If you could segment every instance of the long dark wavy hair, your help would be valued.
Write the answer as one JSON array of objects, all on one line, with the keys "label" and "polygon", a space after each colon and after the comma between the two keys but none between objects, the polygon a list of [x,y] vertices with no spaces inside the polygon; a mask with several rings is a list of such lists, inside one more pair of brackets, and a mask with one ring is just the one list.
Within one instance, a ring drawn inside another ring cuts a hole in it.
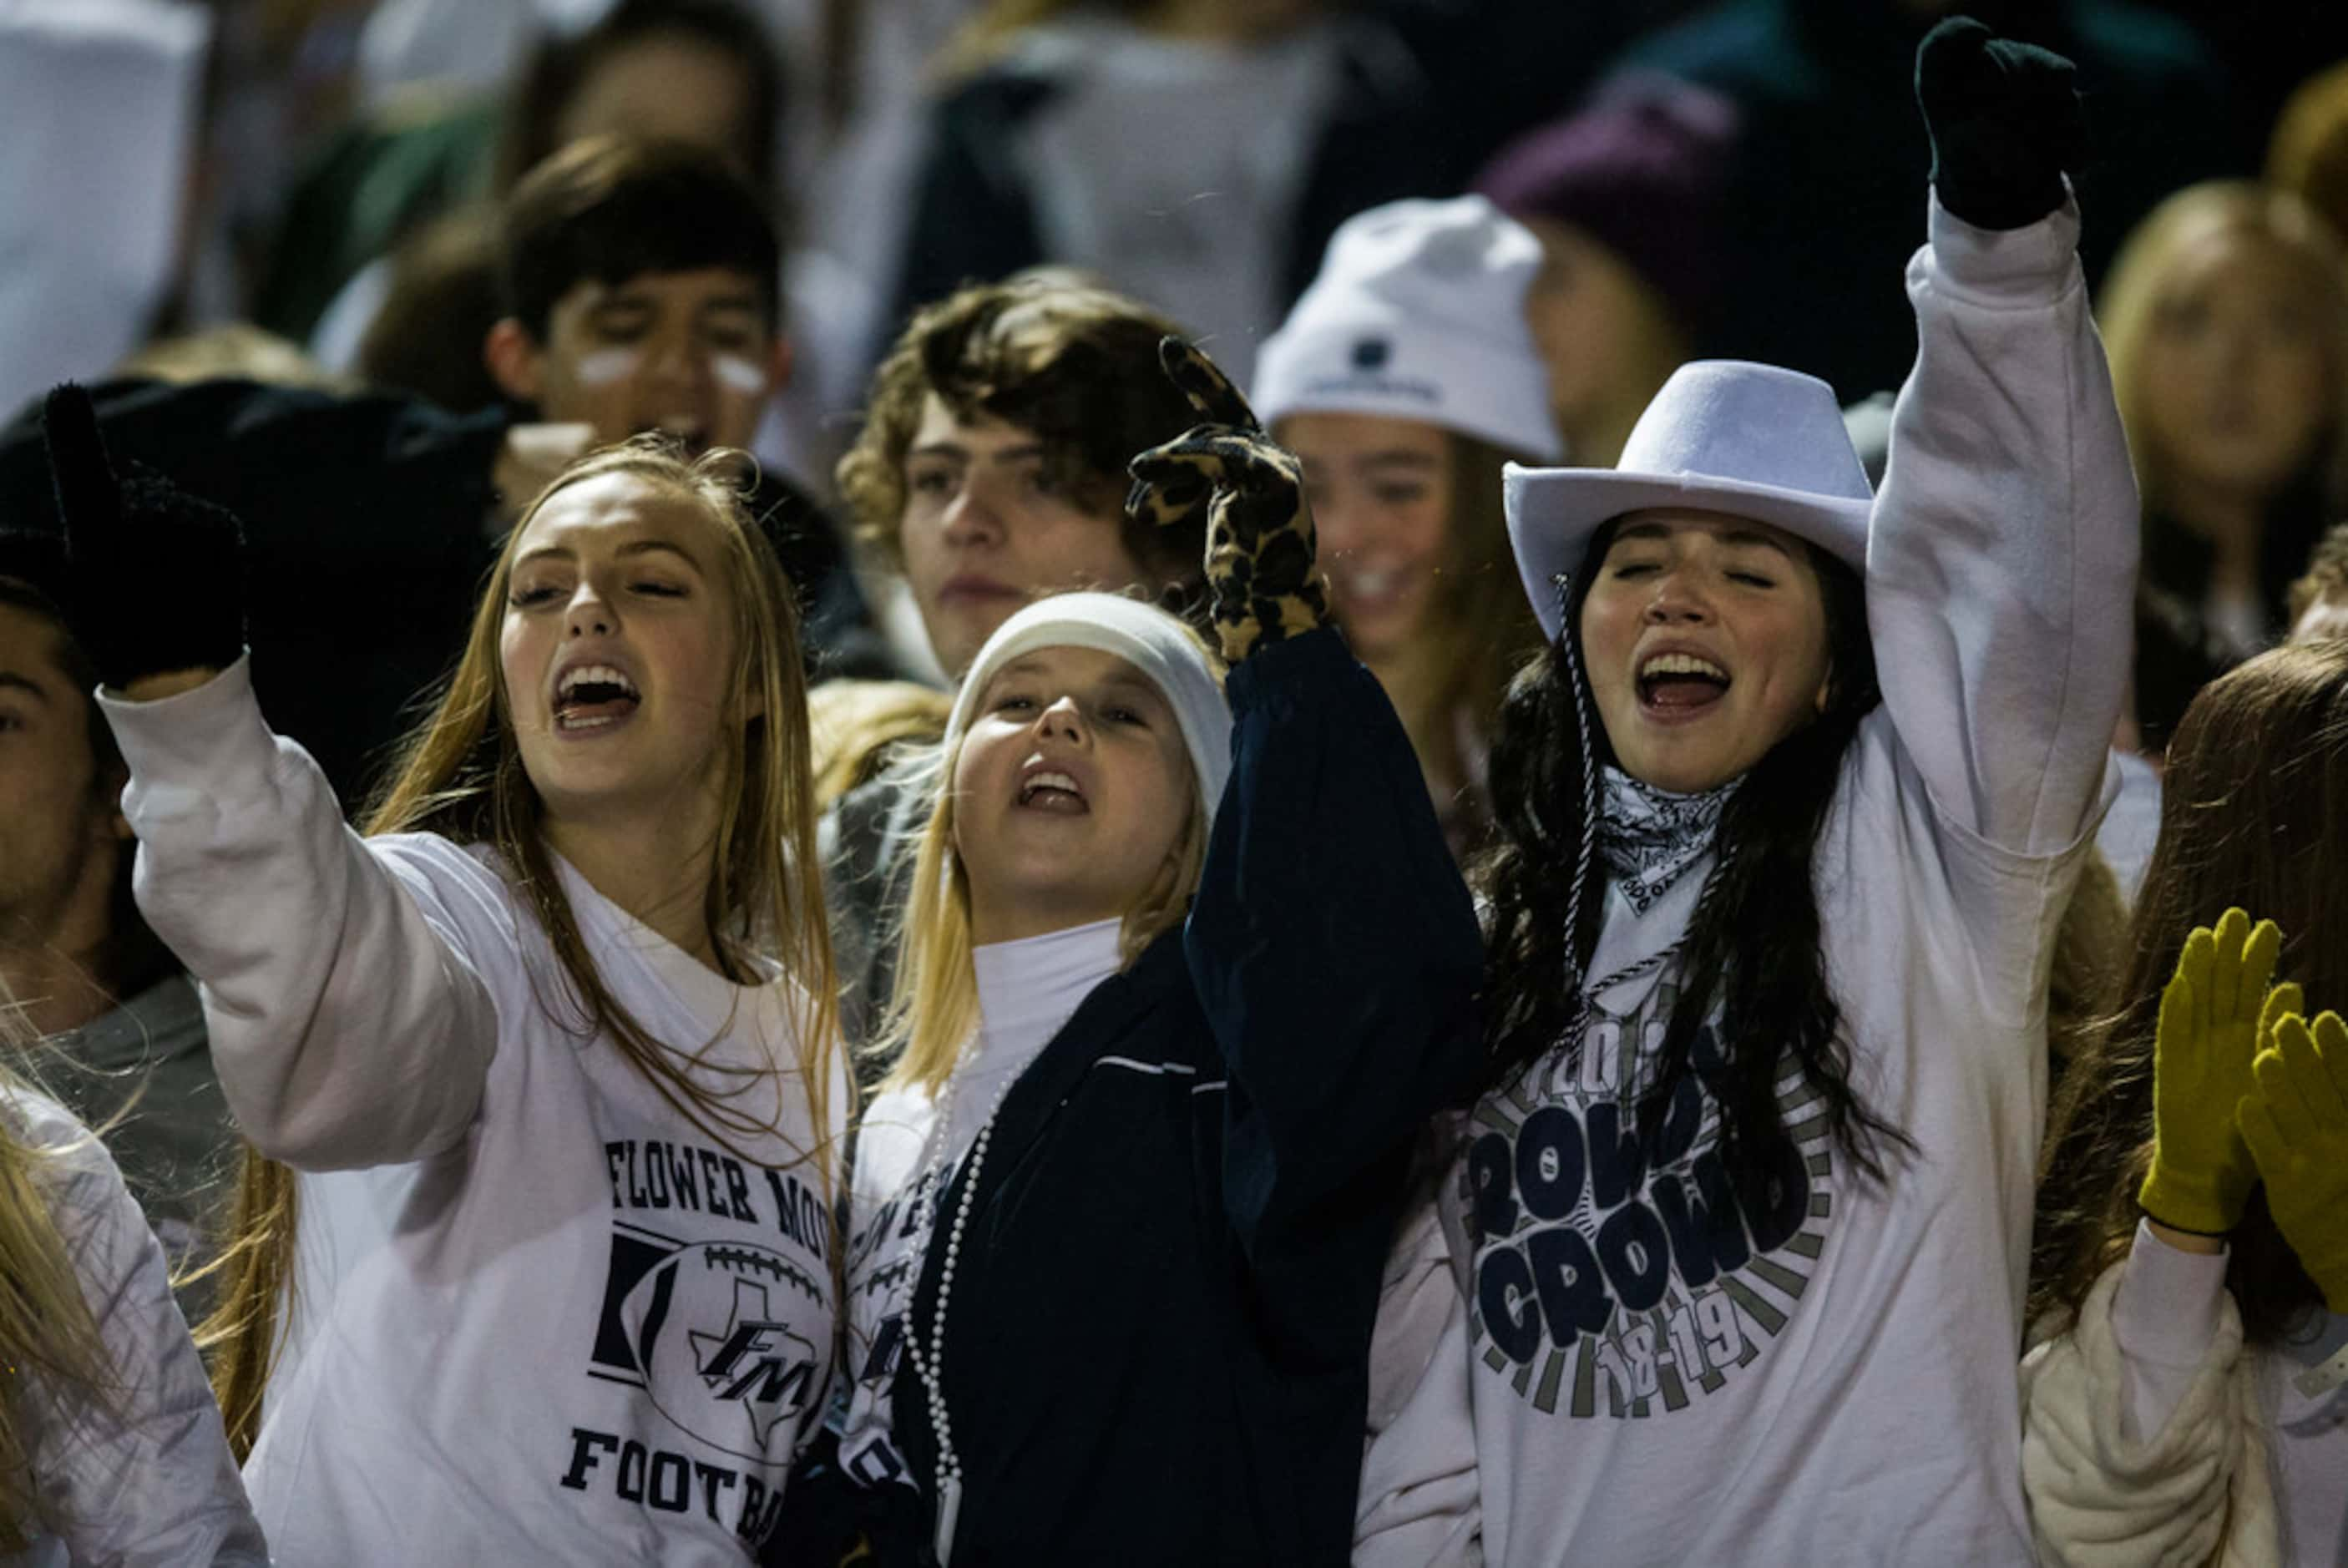
[{"label": "long dark wavy hair", "polygon": [[[2028,1318],[2036,1333],[2067,1327],[2100,1274],[2126,1253],[2140,1214],[2137,1197],[2152,1156],[2154,1057],[2159,999],[2193,927],[2214,926],[2230,906],[2275,921],[2284,934],[2275,980],[2301,983],[2310,1009],[2348,1006],[2348,639],[2278,648],[2247,662],[2208,686],[2188,709],[2168,752],[2159,839],[2137,897],[2127,977],[2116,1014],[2087,1033],[2056,1088],[2042,1152]],[[2261,1185],[2230,1236],[2226,1276],[2250,1345],[2276,1344],[2322,1305],[2321,1295],[2271,1217]]]},{"label": "long dark wavy hair", "polygon": [[[1811,863],[1851,739],[1880,698],[1859,576],[1838,560],[1804,543],[1822,591],[1831,671],[1823,711],[1776,744],[1747,774],[1722,813],[1718,853],[1678,960],[1682,989],[1654,1063],[1640,1074],[1636,1124],[1643,1147],[1654,1148],[1675,1091],[1694,1072],[1720,1106],[1719,1157],[1743,1192],[1761,1192],[1797,1160],[1777,1091],[1788,1061],[1799,1068],[1836,1142],[1870,1178],[1881,1178],[1880,1145],[1908,1145],[1905,1135],[1868,1110],[1853,1087],[1840,1011],[1826,975]],[[1569,1037],[1603,920],[1604,880],[1573,874],[1585,841],[1585,769],[1612,759],[1578,650],[1581,607],[1617,530],[1611,522],[1597,534],[1568,594],[1560,637],[1511,683],[1490,764],[1496,842],[1476,868],[1488,920],[1488,1089],[1500,1088],[1560,1043],[1577,1057],[1583,1043]],[[1716,1065],[1696,1063],[1695,1041],[1717,1004],[1725,1017]]]}]

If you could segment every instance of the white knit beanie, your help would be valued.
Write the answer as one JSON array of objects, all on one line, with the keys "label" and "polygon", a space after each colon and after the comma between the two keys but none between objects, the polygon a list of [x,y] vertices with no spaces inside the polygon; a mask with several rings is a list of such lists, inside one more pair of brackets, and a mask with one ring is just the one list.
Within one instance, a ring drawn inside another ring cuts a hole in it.
[{"label": "white knit beanie", "polygon": [[969,726],[989,682],[1007,663],[1040,648],[1073,646],[1110,654],[1134,666],[1159,691],[1171,707],[1190,758],[1210,827],[1230,775],[1231,716],[1220,681],[1200,640],[1172,614],[1129,598],[1084,591],[1047,596],[1020,610],[998,627],[976,656],[963,678],[947,724],[945,751],[949,756]]},{"label": "white knit beanie", "polygon": [[1445,201],[1405,200],[1373,209],[1346,221],[1331,241],[1319,274],[1259,354],[1251,403],[1266,427],[1291,413],[1328,411],[1372,414],[1423,421],[1488,441],[1511,453],[1550,463],[1562,457],[1562,444],[1550,417],[1548,378],[1525,316],[1526,294],[1543,260],[1539,240],[1482,197],[1470,195]]}]

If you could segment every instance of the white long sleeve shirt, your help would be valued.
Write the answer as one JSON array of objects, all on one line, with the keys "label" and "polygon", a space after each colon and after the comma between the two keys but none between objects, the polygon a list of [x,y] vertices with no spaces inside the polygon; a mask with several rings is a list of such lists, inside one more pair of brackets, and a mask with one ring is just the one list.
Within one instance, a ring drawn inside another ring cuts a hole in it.
[{"label": "white long sleeve shirt", "polygon": [[[295,1306],[246,1479],[276,1552],[291,1563],[741,1563],[776,1522],[789,1462],[826,1396],[836,1314],[825,1169],[836,1167],[847,1091],[834,1082],[829,1127],[811,1128],[789,980],[736,987],[707,970],[561,868],[562,886],[603,984],[651,1037],[685,1054],[707,1047],[704,1082],[778,1069],[735,1104],[783,1131],[726,1146],[673,1107],[616,1047],[582,1025],[546,934],[488,851],[419,833],[363,841],[345,827],[324,779],[306,754],[265,728],[242,661],[202,687],[160,702],[104,704],[130,771],[124,809],[140,841],[135,887],[145,916],[201,984],[214,1059],[232,1112],[258,1148],[303,1171]],[[832,1144],[829,1167],[808,1158],[819,1132]]]},{"label": "white long sleeve shirt", "polygon": [[[1874,514],[1865,587],[1884,701],[1853,740],[1813,866],[1826,956],[1859,1095],[1915,1148],[1880,1147],[1888,1180],[1869,1181],[1827,1136],[1796,1073],[1780,1091],[1800,1159],[1772,1202],[1733,1195],[1713,1154],[1719,1110],[1693,1085],[1651,1170],[1623,1140],[1637,1098],[1632,1059],[1658,1045],[1678,989],[1671,969],[1601,993],[1577,1057],[1555,1049],[1478,1108],[1449,1199],[1469,1258],[1443,1333],[1467,1355],[1437,1353],[1424,1386],[1370,1449],[1357,1562],[1416,1563],[1457,1536],[1460,1476],[1474,1471],[1484,1553],[1493,1563],[2030,1563],[2033,1548],[2019,1481],[2020,1408],[2007,1367],[2019,1343],[2035,1154],[2044,1110],[2046,982],[2054,932],[2107,792],[2106,748],[2126,681],[2137,514],[2127,458],[2077,263],[2074,210],[2009,233],[1975,230],[1933,206],[1930,244],[1909,266],[1921,357],[1896,407],[1890,468]],[[1643,915],[1612,888],[1592,970],[1607,975],[1663,950],[1685,930],[1706,880],[1699,865]]]},{"label": "white long sleeve shirt", "polygon": [[0,1090],[0,1113],[13,1140],[45,1153],[53,1181],[44,1194],[98,1330],[117,1392],[112,1410],[61,1398],[36,1379],[20,1404],[39,1501],[55,1528],[12,1562],[40,1568],[263,1568],[269,1554],[237,1471],[206,1377],[172,1294],[166,1256],[104,1148],[69,1111],[36,1092]]},{"label": "white long sleeve shirt", "polygon": [[2096,1283],[2072,1329],[2032,1351],[2022,1370],[2025,1418],[2023,1474],[2044,1563],[2114,1568],[2188,1561],[2293,1568],[2336,1564],[2348,1551],[2348,1380],[2322,1372],[2348,1345],[2348,1316],[2322,1313],[2288,1345],[2245,1351],[2240,1317],[2227,1291],[2225,1254],[2190,1254],[2166,1244],[2140,1223],[2128,1255]]}]

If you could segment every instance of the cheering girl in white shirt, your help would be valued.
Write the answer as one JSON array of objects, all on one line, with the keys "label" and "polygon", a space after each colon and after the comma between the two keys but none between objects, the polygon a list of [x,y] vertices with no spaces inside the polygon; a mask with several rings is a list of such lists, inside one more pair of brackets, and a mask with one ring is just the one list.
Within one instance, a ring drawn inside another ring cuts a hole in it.
[{"label": "cheering girl in white shirt", "polygon": [[1437,1215],[1404,1250],[1381,1349],[1426,1371],[1385,1408],[1365,1468],[1358,1561],[1425,1566],[1480,1552],[1491,1563],[2028,1563],[2014,1390],[1996,1373],[2018,1343],[2034,1158],[2044,1096],[2046,981],[2054,937],[2101,805],[2107,742],[2124,689],[2136,521],[2125,448],[2074,250],[2077,224],[2061,170],[2079,134],[2068,64],[1953,21],[1922,45],[1917,81],[1937,159],[1929,243],[1908,267],[1921,354],[1898,406],[1883,494],[1873,498],[1826,385],[1786,370],[1718,361],[1683,367],[1646,410],[1614,470],[1518,470],[1509,479],[1511,541],[1552,650],[1515,686],[1492,759],[1499,851],[1488,872],[1490,1063]]},{"label": "cheering girl in white shirt", "polygon": [[575,464],[530,506],[500,553],[452,680],[411,744],[365,839],[351,832],[311,758],[266,729],[242,657],[234,520],[148,480],[111,478],[86,397],[54,395],[48,428],[79,601],[74,609],[131,777],[124,808],[140,840],[136,889],[149,922],[201,983],[212,1051],[232,1111],[259,1150],[298,1170],[299,1224],[269,1202],[230,1311],[248,1308],[229,1381],[235,1420],[267,1387],[245,1477],[277,1551],[292,1563],[602,1561],[737,1563],[776,1527],[788,1461],[825,1395],[836,1309],[831,1173],[847,1099],[829,1022],[831,977],[811,849],[803,692],[790,596],[773,554],[716,470],[633,445]]}]

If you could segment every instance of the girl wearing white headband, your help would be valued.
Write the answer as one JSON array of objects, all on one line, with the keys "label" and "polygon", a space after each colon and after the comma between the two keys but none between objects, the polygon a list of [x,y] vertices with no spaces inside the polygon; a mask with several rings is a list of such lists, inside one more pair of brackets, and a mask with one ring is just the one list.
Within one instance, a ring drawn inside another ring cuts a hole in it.
[{"label": "girl wearing white headband", "polygon": [[[1953,21],[1925,41],[1917,82],[1937,155],[1931,242],[1909,270],[1922,351],[1899,407],[1885,494],[1873,500],[1826,385],[1791,372],[1731,363],[1684,366],[1642,418],[1616,469],[1517,471],[1508,486],[1512,542],[1552,649],[1514,688],[1494,752],[1484,1080],[1430,1222],[1406,1233],[1382,1327],[1357,1561],[1375,1563],[2030,1563],[2014,1365],[2045,1067],[2045,987],[2052,940],[2105,796],[2107,745],[2125,685],[2136,520],[2126,452],[2076,261],[2064,167],[2080,130],[2067,63]],[[1293,461],[1232,431],[1223,485],[1235,514],[1296,508]]]},{"label": "girl wearing white headband", "polygon": [[[1374,681],[1324,635],[1235,670],[1228,709],[1216,661],[1194,633],[1165,613],[1112,595],[1076,593],[1039,601],[1002,625],[968,671],[950,722],[936,801],[920,845],[892,1030],[901,1058],[867,1112],[856,1150],[850,1267],[851,1396],[839,1469],[866,1490],[865,1532],[880,1563],[1335,1563],[1347,1554],[1357,1477],[1369,1335],[1416,1128],[1467,1076],[1479,1044],[1466,1005],[1480,964],[1471,909],[1441,847],[1407,742]],[[1341,901],[1338,918],[1290,919],[1308,892]]]}]

